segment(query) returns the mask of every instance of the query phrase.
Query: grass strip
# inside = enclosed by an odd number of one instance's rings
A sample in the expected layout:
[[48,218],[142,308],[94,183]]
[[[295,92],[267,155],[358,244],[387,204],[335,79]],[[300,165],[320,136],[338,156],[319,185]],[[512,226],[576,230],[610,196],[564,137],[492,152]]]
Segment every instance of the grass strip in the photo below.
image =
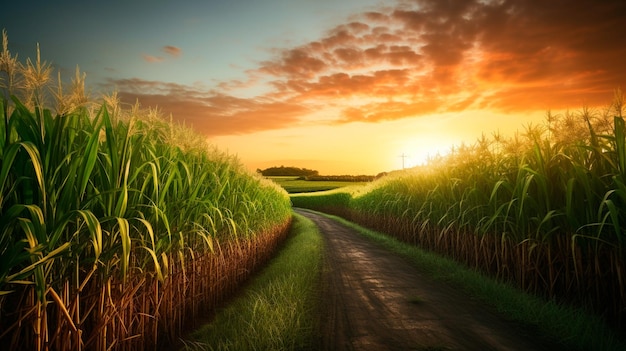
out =
[[322,265],[323,245],[322,238],[315,224],[301,215],[295,214],[290,235],[280,252],[258,276],[254,278],[244,293],[223,309],[219,311],[212,322],[201,327],[192,333],[188,339],[184,341],[184,350],[307,350],[312,346],[316,325],[315,315],[318,299],[319,276]]
[[622,339],[599,318],[590,314],[579,308],[569,307],[528,294],[508,284],[497,281],[447,258],[441,256],[401,242],[382,233],[365,228],[339,217],[315,211],[311,211],[335,220],[357,231],[361,234],[385,248],[390,250],[408,259],[417,267],[435,279],[444,281],[462,290],[473,297],[478,299],[507,318],[521,324],[526,325],[535,330],[547,339],[559,344],[563,345],[564,349],[594,351],[592,350],[613,351],[626,350],[626,345]]

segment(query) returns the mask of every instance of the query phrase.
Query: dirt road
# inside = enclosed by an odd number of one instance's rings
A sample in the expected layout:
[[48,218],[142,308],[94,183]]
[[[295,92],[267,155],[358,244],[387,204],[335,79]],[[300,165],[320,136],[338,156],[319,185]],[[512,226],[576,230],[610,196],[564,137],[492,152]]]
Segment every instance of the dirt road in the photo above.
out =
[[323,350],[532,350],[554,350],[554,345],[543,345],[536,336],[490,311],[478,302],[445,284],[427,277],[407,261],[382,248],[337,222],[299,208],[297,212],[311,219],[317,224],[325,239],[327,268],[324,274],[323,303],[321,314],[321,338],[319,348]]

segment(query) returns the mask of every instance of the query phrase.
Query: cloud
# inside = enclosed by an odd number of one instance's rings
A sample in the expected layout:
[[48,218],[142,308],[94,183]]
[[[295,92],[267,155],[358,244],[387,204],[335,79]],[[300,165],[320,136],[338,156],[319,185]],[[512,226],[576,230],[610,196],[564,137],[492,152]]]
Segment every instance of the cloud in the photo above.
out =
[[[120,82],[122,96],[130,100],[138,97],[143,103],[152,102],[196,125],[207,134],[248,132],[283,127],[299,122],[312,112],[327,106],[335,107],[335,123],[368,122],[417,117],[428,114],[479,108],[507,111],[525,111],[604,105],[612,97],[612,91],[625,83],[626,73],[626,45],[621,44],[626,35],[626,3],[622,0],[539,1],[533,0],[403,0],[392,6],[352,16],[344,23],[336,26],[317,39],[297,46],[273,50],[275,55],[247,72],[248,80],[222,82],[211,92],[153,82]],[[237,90],[260,85],[266,92],[253,98],[237,98]],[[163,51],[172,56],[180,55],[180,48],[165,46]],[[163,58],[143,55],[148,62],[158,62]],[[143,89],[131,90],[134,85]]]
[[626,46],[619,45],[619,37],[626,37],[626,4],[622,1],[577,1],[575,5],[569,1],[455,1],[422,0],[401,2],[395,8],[353,16],[353,21],[333,28],[324,37],[301,46],[283,50],[274,60],[263,63],[259,70],[276,78],[271,84],[284,96],[298,96],[299,101],[318,100],[323,97],[329,100],[392,96],[407,102],[391,105],[386,102],[364,104],[347,108],[341,120],[377,121],[382,119],[405,118],[433,112],[482,107],[502,109],[508,111],[570,107],[585,100],[585,104],[604,104],[613,90],[623,84],[626,76],[626,66],[620,63],[626,55]]
[[176,57],[180,56],[182,54],[182,50],[178,47],[169,45],[167,45],[162,48],[162,51],[169,55]]
[[297,48],[290,50],[284,51],[278,60],[271,62],[265,62],[260,70],[261,73],[265,73],[279,77],[285,76],[310,79],[315,77],[319,73],[325,70],[327,65],[323,58],[316,57],[306,49]]
[[287,101],[279,101],[263,98],[240,98],[213,91],[209,91],[180,84],[149,81],[134,78],[130,79],[109,80],[109,88],[114,87],[123,103],[133,104],[138,100],[142,106],[158,106],[165,114],[171,114],[174,120],[187,125],[208,136],[251,133],[257,131],[283,128],[299,122],[299,116],[310,112],[305,106]]
[[151,63],[158,63],[164,61],[164,58],[162,57],[149,55],[147,54],[143,54],[142,56],[144,60],[145,61]]
[[[176,46],[166,45],[161,48],[161,51],[166,54],[172,57],[178,57],[182,54],[182,50]],[[143,60],[149,63],[159,63],[165,61],[165,58],[161,56],[157,56],[146,54],[142,54]]]

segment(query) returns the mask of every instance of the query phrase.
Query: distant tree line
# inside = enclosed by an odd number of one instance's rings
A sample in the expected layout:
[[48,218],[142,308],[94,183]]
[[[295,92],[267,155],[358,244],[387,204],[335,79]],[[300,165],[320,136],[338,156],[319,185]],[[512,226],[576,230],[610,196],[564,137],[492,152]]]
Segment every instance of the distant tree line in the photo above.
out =
[[303,177],[314,176],[318,176],[319,174],[318,170],[313,170],[305,168],[291,167],[286,167],[281,165],[280,167],[273,167],[267,168],[263,170],[257,168],[257,172],[265,176],[296,176]]
[[311,176],[300,177],[304,180],[313,181],[336,181],[357,182],[368,182],[373,180],[377,177],[368,175],[338,175],[324,176],[315,175]]
[[264,176],[293,176],[298,177],[299,180],[316,181],[334,181],[357,182],[368,182],[379,178],[388,174],[385,172],[381,172],[375,176],[371,175],[319,175],[319,171],[315,170],[304,168],[279,166],[281,167],[272,167],[261,170],[257,168],[256,172]]

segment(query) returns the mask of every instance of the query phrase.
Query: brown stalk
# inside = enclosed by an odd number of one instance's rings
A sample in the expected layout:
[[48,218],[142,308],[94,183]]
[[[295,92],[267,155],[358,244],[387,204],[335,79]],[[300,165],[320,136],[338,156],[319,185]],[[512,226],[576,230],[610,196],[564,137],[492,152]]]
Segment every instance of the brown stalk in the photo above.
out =
[[55,290],[51,287],[49,287],[46,294],[50,294],[52,298],[57,304],[59,309],[62,313],[62,316],[66,318],[65,319],[69,325],[72,330],[72,331],[77,332],[78,329],[76,327],[64,303]]

